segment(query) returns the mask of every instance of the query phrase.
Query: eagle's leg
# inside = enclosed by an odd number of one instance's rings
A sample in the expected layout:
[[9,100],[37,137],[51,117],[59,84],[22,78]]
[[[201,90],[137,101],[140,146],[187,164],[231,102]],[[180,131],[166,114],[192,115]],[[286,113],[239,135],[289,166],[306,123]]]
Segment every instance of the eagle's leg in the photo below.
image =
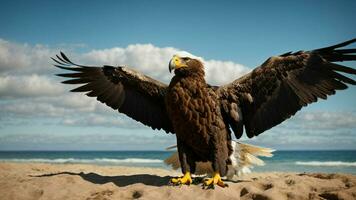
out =
[[215,186],[213,185],[220,185],[218,186],[225,188],[223,187],[229,186],[222,181],[222,180],[219,172],[214,172],[213,176],[214,177],[210,178],[204,182],[204,186],[213,187]]
[[183,184],[190,185],[192,182],[191,173],[194,173],[195,169],[195,163],[191,158],[191,153],[188,147],[181,141],[177,138],[177,145],[178,149],[179,159],[181,166],[182,173],[185,174],[181,177],[179,178],[173,178],[169,181],[175,185],[179,185]]
[[[220,145],[220,147],[218,146],[214,143],[213,146],[214,151],[211,153],[212,163],[212,167],[214,171],[214,173],[211,178],[207,179],[204,183],[203,185],[208,187],[209,188],[214,188],[215,185],[217,185],[224,188],[224,187],[229,186],[223,182],[221,178],[221,176],[225,176],[227,172],[226,157],[228,151],[228,147],[226,146]],[[220,138],[216,138],[215,141],[224,141],[224,140]],[[215,136],[219,136],[221,135],[217,135]]]

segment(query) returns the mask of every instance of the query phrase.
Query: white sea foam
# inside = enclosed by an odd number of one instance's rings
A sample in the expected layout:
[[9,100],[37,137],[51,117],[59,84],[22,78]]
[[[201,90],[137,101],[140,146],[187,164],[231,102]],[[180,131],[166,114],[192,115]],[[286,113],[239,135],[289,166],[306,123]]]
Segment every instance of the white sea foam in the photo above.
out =
[[337,166],[352,167],[356,167],[356,162],[351,162],[335,161],[310,161],[306,162],[302,161],[298,161],[294,163],[297,165],[301,165],[312,166]]
[[33,159],[0,159],[0,161],[21,162],[30,162],[51,163],[89,163],[108,164],[112,164],[139,163],[163,163],[163,160],[155,159],[132,158],[121,159],[105,158],[84,159],[70,158],[64,158],[50,159],[37,158]]

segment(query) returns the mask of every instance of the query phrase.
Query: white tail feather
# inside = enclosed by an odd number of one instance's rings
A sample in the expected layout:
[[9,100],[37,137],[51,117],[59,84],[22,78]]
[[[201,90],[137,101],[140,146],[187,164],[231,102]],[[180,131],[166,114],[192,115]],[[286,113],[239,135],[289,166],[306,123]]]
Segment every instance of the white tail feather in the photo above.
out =
[[247,165],[254,165],[263,166],[265,164],[264,161],[263,161],[255,156],[251,154],[246,152],[245,154],[245,158],[247,159],[243,160],[246,162],[243,162]]
[[[233,152],[230,157],[231,165],[228,165],[228,171],[226,175],[229,180],[232,180],[234,176],[241,176],[248,173],[251,173],[251,169],[256,165],[258,166],[262,166],[265,164],[263,160],[259,159],[258,156],[270,157],[274,155],[271,153],[275,151],[269,148],[265,148],[233,141],[232,140],[231,144],[233,148]],[[213,170],[210,162],[196,162],[196,170],[195,174],[199,175],[208,174],[212,174]],[[172,167],[172,169],[177,170],[180,166],[179,157],[177,152],[174,152],[171,156],[164,161],[167,165]],[[172,146],[168,149],[172,149],[176,146]]]
[[236,142],[242,150],[247,152],[253,155],[258,156],[271,157],[273,156],[272,152],[276,151],[274,150],[269,148],[265,148],[252,145],[240,143],[241,142]]

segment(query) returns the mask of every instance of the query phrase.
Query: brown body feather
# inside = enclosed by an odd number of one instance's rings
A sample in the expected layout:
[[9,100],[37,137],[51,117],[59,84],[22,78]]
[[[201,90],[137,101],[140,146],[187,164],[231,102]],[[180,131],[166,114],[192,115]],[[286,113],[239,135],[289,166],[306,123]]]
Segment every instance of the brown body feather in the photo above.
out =
[[340,44],[311,51],[301,51],[294,53],[289,52],[279,56],[272,57],[248,74],[227,85],[219,87],[212,87],[206,84],[204,77],[204,71],[202,63],[195,59],[183,58],[187,61],[185,67],[174,70],[175,74],[169,86],[128,68],[120,66],[89,67],[76,64],[70,61],[63,53],[54,60],[59,68],[74,72],[58,75],[72,79],[62,82],[68,84],[85,84],[71,91],[76,92],[84,92],[91,97],[95,97],[101,102],[154,129],[162,129],[167,132],[176,133],[179,157],[183,173],[188,170],[194,172],[196,161],[211,161],[214,171],[219,171],[222,176],[226,174],[226,168],[229,161],[229,155],[232,153],[230,127],[238,139],[242,136],[244,126],[248,137],[253,137],[277,125],[293,115],[304,106],[317,101],[318,98],[326,99],[328,95],[335,94],[336,90],[346,89],[348,84],[356,85],[354,80],[339,73],[356,74],[356,70],[333,62],[356,60],[356,49],[336,49],[355,42],[354,39]]

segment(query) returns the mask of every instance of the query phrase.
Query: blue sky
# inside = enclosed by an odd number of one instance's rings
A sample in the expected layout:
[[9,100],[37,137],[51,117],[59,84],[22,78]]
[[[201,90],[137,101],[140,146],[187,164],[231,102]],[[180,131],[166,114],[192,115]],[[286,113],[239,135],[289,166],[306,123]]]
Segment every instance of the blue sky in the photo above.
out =
[[[52,67],[49,57],[61,50],[67,52],[74,60],[90,64],[126,64],[166,83],[171,79],[167,69],[168,60],[174,53],[183,51],[201,57],[206,63],[208,72],[207,78],[211,83],[220,84],[228,83],[261,63],[269,57],[289,51],[306,50],[330,45],[356,37],[356,1],[299,1],[295,2],[275,1],[270,2],[256,1],[228,1],[224,2],[202,1],[47,1],[1,1],[0,13],[0,150],[31,149],[63,150],[70,149],[102,150],[149,149],[161,150],[165,147],[175,143],[175,137],[147,128],[98,104],[94,100],[79,94],[68,94],[69,88],[59,84],[60,79],[52,75],[60,72]],[[353,87],[334,96],[305,108],[292,119],[247,142],[279,149],[356,149],[356,88]],[[348,66],[356,67],[355,62],[348,62]]]

